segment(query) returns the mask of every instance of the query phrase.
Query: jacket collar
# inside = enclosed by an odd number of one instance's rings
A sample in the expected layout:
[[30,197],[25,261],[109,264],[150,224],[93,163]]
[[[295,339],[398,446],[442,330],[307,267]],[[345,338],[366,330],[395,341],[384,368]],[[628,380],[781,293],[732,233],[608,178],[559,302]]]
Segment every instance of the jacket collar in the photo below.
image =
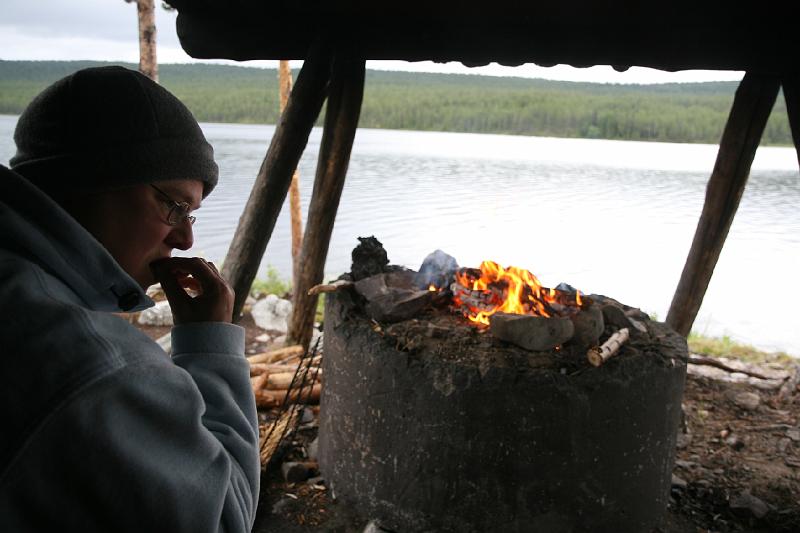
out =
[[0,164],[0,250],[6,250],[23,255],[32,260],[72,289],[90,309],[110,312],[136,312],[155,304],[141,288],[118,264],[105,248],[82,226],[47,195],[18,174]]

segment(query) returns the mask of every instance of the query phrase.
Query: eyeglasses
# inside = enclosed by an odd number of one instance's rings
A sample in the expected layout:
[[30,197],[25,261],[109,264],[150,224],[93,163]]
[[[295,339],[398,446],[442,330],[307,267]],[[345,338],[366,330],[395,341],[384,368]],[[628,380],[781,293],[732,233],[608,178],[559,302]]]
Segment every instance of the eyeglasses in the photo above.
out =
[[196,217],[191,215],[190,214],[192,210],[190,205],[185,202],[178,202],[174,200],[168,195],[154,185],[150,184],[150,186],[158,192],[167,201],[165,202],[170,208],[167,217],[167,223],[171,226],[176,226],[182,223],[184,220],[188,220],[190,224],[194,224]]

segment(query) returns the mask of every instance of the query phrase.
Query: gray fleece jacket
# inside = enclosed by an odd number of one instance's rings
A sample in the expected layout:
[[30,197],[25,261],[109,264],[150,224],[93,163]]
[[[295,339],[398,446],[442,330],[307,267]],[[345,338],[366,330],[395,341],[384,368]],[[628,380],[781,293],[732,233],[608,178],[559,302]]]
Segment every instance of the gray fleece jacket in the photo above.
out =
[[153,303],[89,233],[47,196],[7,168],[0,166],[0,428],[0,531],[52,531],[61,530],[121,532],[167,531],[171,532],[248,531],[252,527],[259,490],[258,422],[244,349],[244,330],[235,324],[197,323],[176,326],[172,332],[173,357],[167,356],[157,344],[113,312],[140,310]]

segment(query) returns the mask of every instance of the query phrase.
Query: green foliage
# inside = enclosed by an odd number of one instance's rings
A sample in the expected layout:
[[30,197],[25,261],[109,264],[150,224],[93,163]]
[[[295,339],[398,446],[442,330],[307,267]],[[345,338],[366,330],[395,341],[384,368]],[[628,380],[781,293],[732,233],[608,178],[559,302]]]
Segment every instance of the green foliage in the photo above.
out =
[[[582,83],[469,75],[368,71],[360,120],[360,127],[434,131],[466,132],[673,142],[718,143],[725,125],[737,84],[733,82],[683,83],[640,85]],[[278,117],[278,79],[276,70],[211,64],[169,65],[160,65],[160,82],[184,101],[200,121],[208,122],[275,124]],[[0,61],[0,114],[18,114],[37,93],[49,83],[80,68],[103,64],[98,62]],[[792,145],[784,98],[779,96],[763,136],[762,144]]]
[[290,282],[282,277],[277,269],[270,265],[267,268],[267,279],[257,278],[251,286],[250,293],[255,299],[269,294],[274,294],[282,298],[291,293],[292,286]]
[[315,322],[319,322],[319,323],[323,322],[324,318],[325,293],[319,295],[317,302],[317,305],[315,313]]

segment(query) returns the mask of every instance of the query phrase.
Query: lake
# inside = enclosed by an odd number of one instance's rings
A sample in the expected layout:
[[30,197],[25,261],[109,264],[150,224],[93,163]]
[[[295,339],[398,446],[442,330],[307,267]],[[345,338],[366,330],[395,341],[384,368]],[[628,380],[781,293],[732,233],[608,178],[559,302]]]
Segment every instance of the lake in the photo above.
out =
[[[690,247],[717,152],[716,145],[680,144],[362,129],[358,131],[326,266],[328,279],[350,269],[350,254],[359,236],[376,236],[384,245],[392,263],[417,268],[427,254],[438,248],[454,256],[462,266],[478,266],[483,258],[532,270],[547,287],[564,281],[587,293],[605,294],[664,319]],[[762,147],[758,151],[746,190],[694,327],[701,334],[730,337],[769,350],[782,350],[800,356],[800,324],[795,307],[800,300],[800,178],[796,153],[793,148]],[[275,127],[269,125],[201,124],[213,147],[221,170],[220,184],[197,213],[194,254],[222,262]],[[269,264],[288,278],[291,272],[288,207],[281,213],[261,267],[262,276]],[[315,128],[299,166],[305,214],[310,196],[321,131]],[[0,115],[0,160],[5,164],[14,152],[12,134],[17,117]]]

